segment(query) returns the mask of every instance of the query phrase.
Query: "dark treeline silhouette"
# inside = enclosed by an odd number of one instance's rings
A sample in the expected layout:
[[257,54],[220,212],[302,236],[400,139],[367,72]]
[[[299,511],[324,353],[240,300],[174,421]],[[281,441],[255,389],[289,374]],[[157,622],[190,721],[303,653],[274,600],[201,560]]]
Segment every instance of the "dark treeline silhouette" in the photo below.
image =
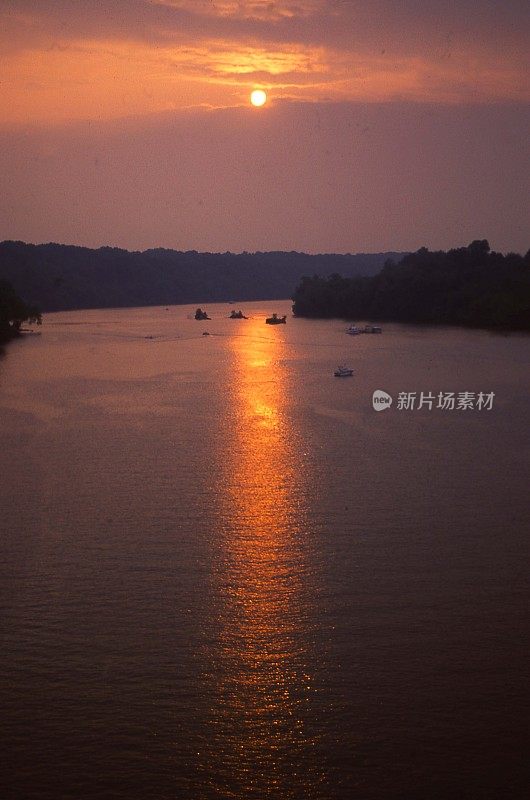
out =
[[43,311],[94,308],[201,303],[231,300],[280,299],[290,297],[294,286],[307,274],[340,272],[349,277],[357,275],[372,275],[379,271],[387,258],[402,255],[394,253],[346,255],[311,255],[295,252],[221,253],[181,252],[163,249],[134,252],[108,247],[93,249],[55,244],[32,245],[21,242],[5,241],[0,244],[0,280],[8,280],[28,302],[37,304]]
[[41,324],[41,315],[39,309],[26,303],[18,297],[13,288],[8,282],[0,281],[0,343],[4,343],[19,334],[21,327],[24,322]]
[[372,277],[348,278],[335,274],[328,278],[304,277],[295,292],[293,310],[296,316],[331,318],[383,320],[420,323],[454,324],[478,327],[530,330],[530,250],[525,256],[492,252],[486,240],[476,240],[467,247],[444,251],[430,252],[426,247],[403,257],[397,264],[389,259],[380,273]]

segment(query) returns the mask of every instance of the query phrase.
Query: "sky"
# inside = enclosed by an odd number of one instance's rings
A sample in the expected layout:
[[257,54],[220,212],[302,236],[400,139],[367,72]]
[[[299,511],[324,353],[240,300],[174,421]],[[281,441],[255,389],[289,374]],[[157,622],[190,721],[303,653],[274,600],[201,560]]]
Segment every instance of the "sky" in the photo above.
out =
[[[524,252],[529,248],[529,4],[520,0],[241,0],[0,0],[0,238],[143,249],[155,247],[217,251],[302,250],[309,252],[369,252],[458,246],[486,237],[495,250]],[[250,106],[249,95],[255,87],[265,89],[269,100],[261,109]]]

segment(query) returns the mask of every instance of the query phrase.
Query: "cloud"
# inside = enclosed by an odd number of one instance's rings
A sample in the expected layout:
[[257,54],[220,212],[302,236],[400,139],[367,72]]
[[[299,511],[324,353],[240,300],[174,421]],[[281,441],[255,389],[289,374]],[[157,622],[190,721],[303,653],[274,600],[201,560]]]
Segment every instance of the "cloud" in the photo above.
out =
[[154,43],[175,42],[190,36],[201,39],[239,39],[322,45],[344,50],[378,47],[382,43],[392,51],[406,54],[427,53],[434,47],[451,48],[463,39],[472,51],[487,43],[491,51],[499,53],[510,43],[524,57],[530,16],[527,4],[521,0],[481,0],[480,4],[472,0],[402,0],[398,3],[393,0],[281,0],[273,2],[218,0],[107,0],[98,4],[90,0],[38,0],[3,0],[1,15],[13,36],[15,22],[23,24],[22,38],[29,35],[31,26],[41,29],[45,35],[67,38],[132,39]]
[[317,13],[329,11],[329,4],[324,0],[279,0],[275,2],[268,0],[151,0],[152,5],[162,5],[206,16],[250,20],[270,21],[275,22],[279,20],[311,16]]
[[90,119],[155,113],[168,108],[199,106],[227,107],[246,103],[249,86],[255,82],[273,91],[272,98],[296,98],[311,101],[412,99],[427,102],[491,102],[521,100],[529,97],[525,28],[528,24],[528,8],[519,0],[471,2],[467,0],[440,2],[436,0],[372,0],[368,2],[332,0],[239,0],[108,0],[104,3],[64,0],[4,0],[0,12],[3,71],[0,96],[6,122]]

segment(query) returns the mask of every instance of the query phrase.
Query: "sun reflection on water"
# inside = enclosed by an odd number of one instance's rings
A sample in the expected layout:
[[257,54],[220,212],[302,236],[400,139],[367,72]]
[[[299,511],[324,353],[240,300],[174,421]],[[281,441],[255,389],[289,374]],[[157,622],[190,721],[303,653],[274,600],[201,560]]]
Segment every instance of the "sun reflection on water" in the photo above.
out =
[[261,319],[246,322],[244,335],[231,338],[233,365],[231,448],[225,455],[220,547],[215,584],[220,597],[217,641],[212,666],[212,729],[223,763],[216,766],[218,785],[211,786],[215,793],[231,797],[322,797],[322,775],[315,749],[317,741],[311,730],[311,709],[315,692],[312,671],[310,604],[313,577],[305,521],[305,491],[303,462],[289,407],[289,375],[283,361],[287,347],[279,330],[265,337]]

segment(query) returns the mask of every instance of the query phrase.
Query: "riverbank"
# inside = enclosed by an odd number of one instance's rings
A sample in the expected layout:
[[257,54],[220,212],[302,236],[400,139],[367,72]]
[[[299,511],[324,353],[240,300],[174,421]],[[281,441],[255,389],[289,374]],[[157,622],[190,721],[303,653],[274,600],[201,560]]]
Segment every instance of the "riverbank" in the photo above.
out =
[[431,252],[425,248],[404,257],[398,264],[389,259],[380,273],[372,277],[348,278],[335,274],[327,278],[317,276],[303,278],[294,294],[293,312],[295,316],[313,318],[362,319],[375,321],[420,324],[448,325],[500,330],[530,331],[530,251],[524,256],[513,254],[505,255],[491,251],[487,240],[472,242],[468,247],[447,251]]
[[40,310],[35,306],[26,304],[15,292],[12,285],[8,282],[0,281],[0,346],[23,334],[22,325],[25,323],[41,325],[42,317]]

